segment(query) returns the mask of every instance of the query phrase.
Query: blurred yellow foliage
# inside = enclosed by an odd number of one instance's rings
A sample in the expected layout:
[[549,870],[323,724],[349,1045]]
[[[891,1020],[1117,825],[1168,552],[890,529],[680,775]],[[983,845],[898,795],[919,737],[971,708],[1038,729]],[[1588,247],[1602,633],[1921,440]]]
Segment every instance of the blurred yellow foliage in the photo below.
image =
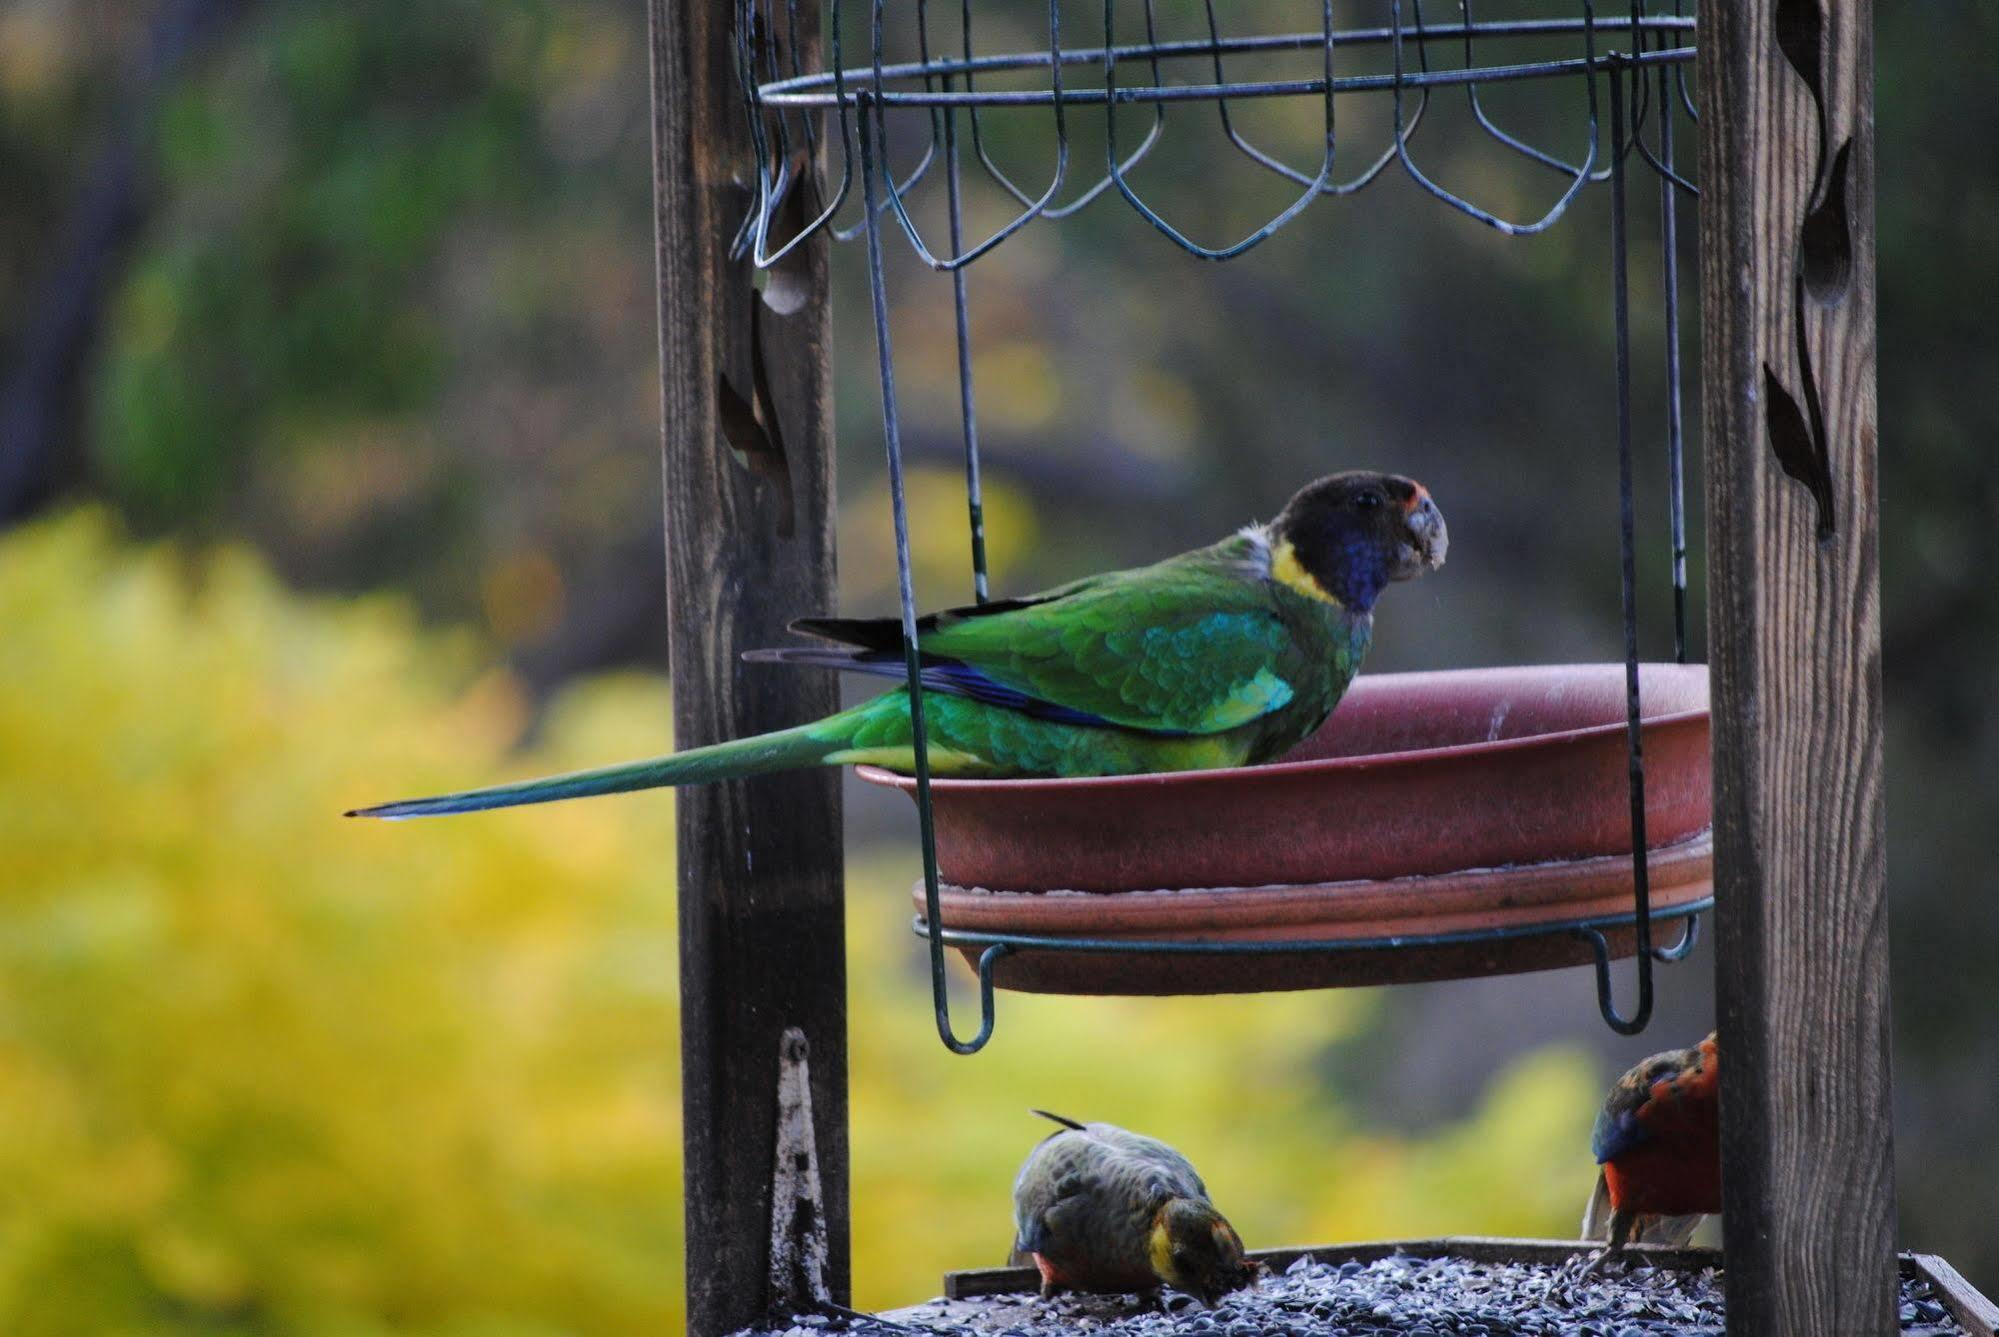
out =
[[[911,562],[921,608],[972,603],[970,527],[963,471],[932,466],[909,468],[905,478],[905,498],[910,527]],[[859,615],[894,612],[897,584],[893,526],[889,495],[884,488],[869,488],[842,510],[839,525],[842,607]],[[982,497],[988,571],[994,592],[1007,591],[1010,573],[1034,548],[1040,536],[1032,501],[1017,487],[989,474],[983,481]],[[801,617],[816,610],[798,610]]]
[[[654,1334],[677,1330],[681,1313],[678,1113],[670,797],[639,796],[400,827],[340,822],[339,809],[389,794],[601,760],[666,745],[667,692],[657,679],[603,678],[565,694],[531,747],[518,750],[523,704],[466,639],[421,631],[395,603],[311,603],[286,594],[246,555],[122,549],[100,517],[82,513],[0,539],[0,1301],[6,1334]],[[918,944],[907,934],[907,857],[857,857],[850,920],[857,1299],[887,1305],[931,1294],[942,1269],[997,1262],[1007,1247],[1010,1176],[1042,1129],[1026,1105],[1125,1122],[1178,1142],[1254,1245],[1461,1230],[1569,1230],[1587,1175],[1578,1164],[1597,1084],[1581,1058],[1545,1054],[1522,1063],[1465,1122],[1426,1142],[1359,1130],[1313,1075],[1324,1046],[1366,1021],[1367,998],[1329,993],[1226,1000],[1068,1000],[1005,996],[998,1039],[974,1060],[946,1055],[932,1037]]]
[[468,679],[476,661],[464,639],[421,634],[394,604],[309,605],[286,596],[248,556],[224,551],[190,565],[172,552],[118,553],[102,520],[84,515],[10,536],[0,550],[0,1000],[0,1327],[9,1334],[240,1332],[517,1334],[670,1331],[679,1322],[676,996],[665,802],[575,806],[536,820],[440,824],[420,831],[342,822],[339,811],[389,788],[572,762],[568,737],[602,742],[604,714],[664,745],[667,698],[660,684],[601,683],[568,698],[533,755],[509,761],[524,716],[514,691],[498,678]]
[[1046,428],[1054,421],[1062,405],[1062,383],[1049,346],[1031,339],[1019,338],[997,342],[975,356],[974,373],[981,393],[980,406],[990,421],[1001,430],[1027,435]]

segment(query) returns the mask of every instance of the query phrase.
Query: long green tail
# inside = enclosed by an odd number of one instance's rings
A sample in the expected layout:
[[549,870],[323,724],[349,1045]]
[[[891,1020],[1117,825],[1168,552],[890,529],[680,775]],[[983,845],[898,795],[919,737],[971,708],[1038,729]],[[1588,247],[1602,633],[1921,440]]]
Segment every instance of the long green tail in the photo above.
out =
[[878,712],[884,697],[802,726],[696,748],[653,759],[426,798],[393,802],[349,811],[345,816],[393,819],[454,814],[745,777],[829,763],[852,745],[856,732]]

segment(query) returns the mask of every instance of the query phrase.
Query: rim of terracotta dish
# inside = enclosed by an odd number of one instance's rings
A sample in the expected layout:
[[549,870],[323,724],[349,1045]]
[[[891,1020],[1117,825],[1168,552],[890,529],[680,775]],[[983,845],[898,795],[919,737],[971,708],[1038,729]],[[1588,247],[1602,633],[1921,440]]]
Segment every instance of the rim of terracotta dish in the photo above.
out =
[[[1229,775],[1277,776],[1413,764],[1426,761],[1534,749],[1627,731],[1628,721],[1618,721],[1503,739],[1416,749],[1294,761],[1277,761],[1250,766],[1105,776],[1039,777],[972,779],[931,776],[930,788],[935,791],[972,791],[1001,785],[1011,792],[1045,789],[1063,790],[1081,786],[1119,788],[1202,783]],[[856,775],[870,783],[906,791],[915,788],[917,779],[870,764],[856,765]],[[1710,706],[1655,715],[1640,714],[1641,730],[1680,724],[1711,717]],[[1431,678],[1519,671],[1502,667],[1386,674],[1375,677]],[[1641,661],[1641,667],[1706,670],[1706,666]],[[1522,668],[1567,668],[1573,665],[1522,666]]]
[[[1480,912],[1478,904],[1504,896],[1500,911],[1530,917],[1606,897],[1630,903],[1630,852],[1517,864],[1315,882],[1235,886],[1135,888],[1104,893],[1062,887],[1034,892],[939,882],[947,930],[986,932],[994,922],[1016,923],[1023,912],[1040,919],[1073,919],[1085,913],[1118,921],[1116,932],[1151,931],[1161,918],[1225,909],[1234,917],[1249,918],[1254,909],[1259,924],[1305,918],[1349,924],[1374,924],[1389,920],[1446,918]],[[1712,882],[1713,828],[1707,827],[1679,840],[1649,847],[1646,856],[1655,906],[1695,899],[1693,889]],[[925,881],[918,876],[909,893],[920,916],[926,909]],[[956,925],[948,921],[954,909],[962,918]]]

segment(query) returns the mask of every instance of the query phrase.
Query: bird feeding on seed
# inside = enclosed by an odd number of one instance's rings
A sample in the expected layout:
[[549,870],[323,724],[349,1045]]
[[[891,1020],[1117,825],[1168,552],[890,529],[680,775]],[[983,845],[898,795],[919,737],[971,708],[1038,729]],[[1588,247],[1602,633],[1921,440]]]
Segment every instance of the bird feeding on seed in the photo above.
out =
[[1033,1112],[1063,1126],[1036,1146],[1019,1171],[1014,1188],[1016,1238],[1012,1259],[1040,1271],[1044,1299],[1064,1290],[1151,1293],[1164,1286],[1192,1295],[1211,1307],[1225,1295],[1251,1285],[1265,1269],[1247,1258],[1239,1236],[1211,1201],[1204,1184],[1187,1159],[1167,1144],[1107,1123],[1081,1123],[1039,1110]]

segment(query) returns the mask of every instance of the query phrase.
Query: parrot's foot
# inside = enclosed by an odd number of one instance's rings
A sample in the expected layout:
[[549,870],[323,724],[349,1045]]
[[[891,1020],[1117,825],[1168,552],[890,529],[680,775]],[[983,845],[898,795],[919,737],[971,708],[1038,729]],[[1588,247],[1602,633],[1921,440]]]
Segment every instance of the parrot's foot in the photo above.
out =
[[1607,1247],[1596,1251],[1584,1262],[1581,1255],[1574,1256],[1567,1266],[1572,1267],[1580,1264],[1579,1270],[1575,1272],[1573,1280],[1577,1282],[1588,1280],[1602,1274],[1611,1263],[1625,1261],[1621,1250],[1615,1247]]

